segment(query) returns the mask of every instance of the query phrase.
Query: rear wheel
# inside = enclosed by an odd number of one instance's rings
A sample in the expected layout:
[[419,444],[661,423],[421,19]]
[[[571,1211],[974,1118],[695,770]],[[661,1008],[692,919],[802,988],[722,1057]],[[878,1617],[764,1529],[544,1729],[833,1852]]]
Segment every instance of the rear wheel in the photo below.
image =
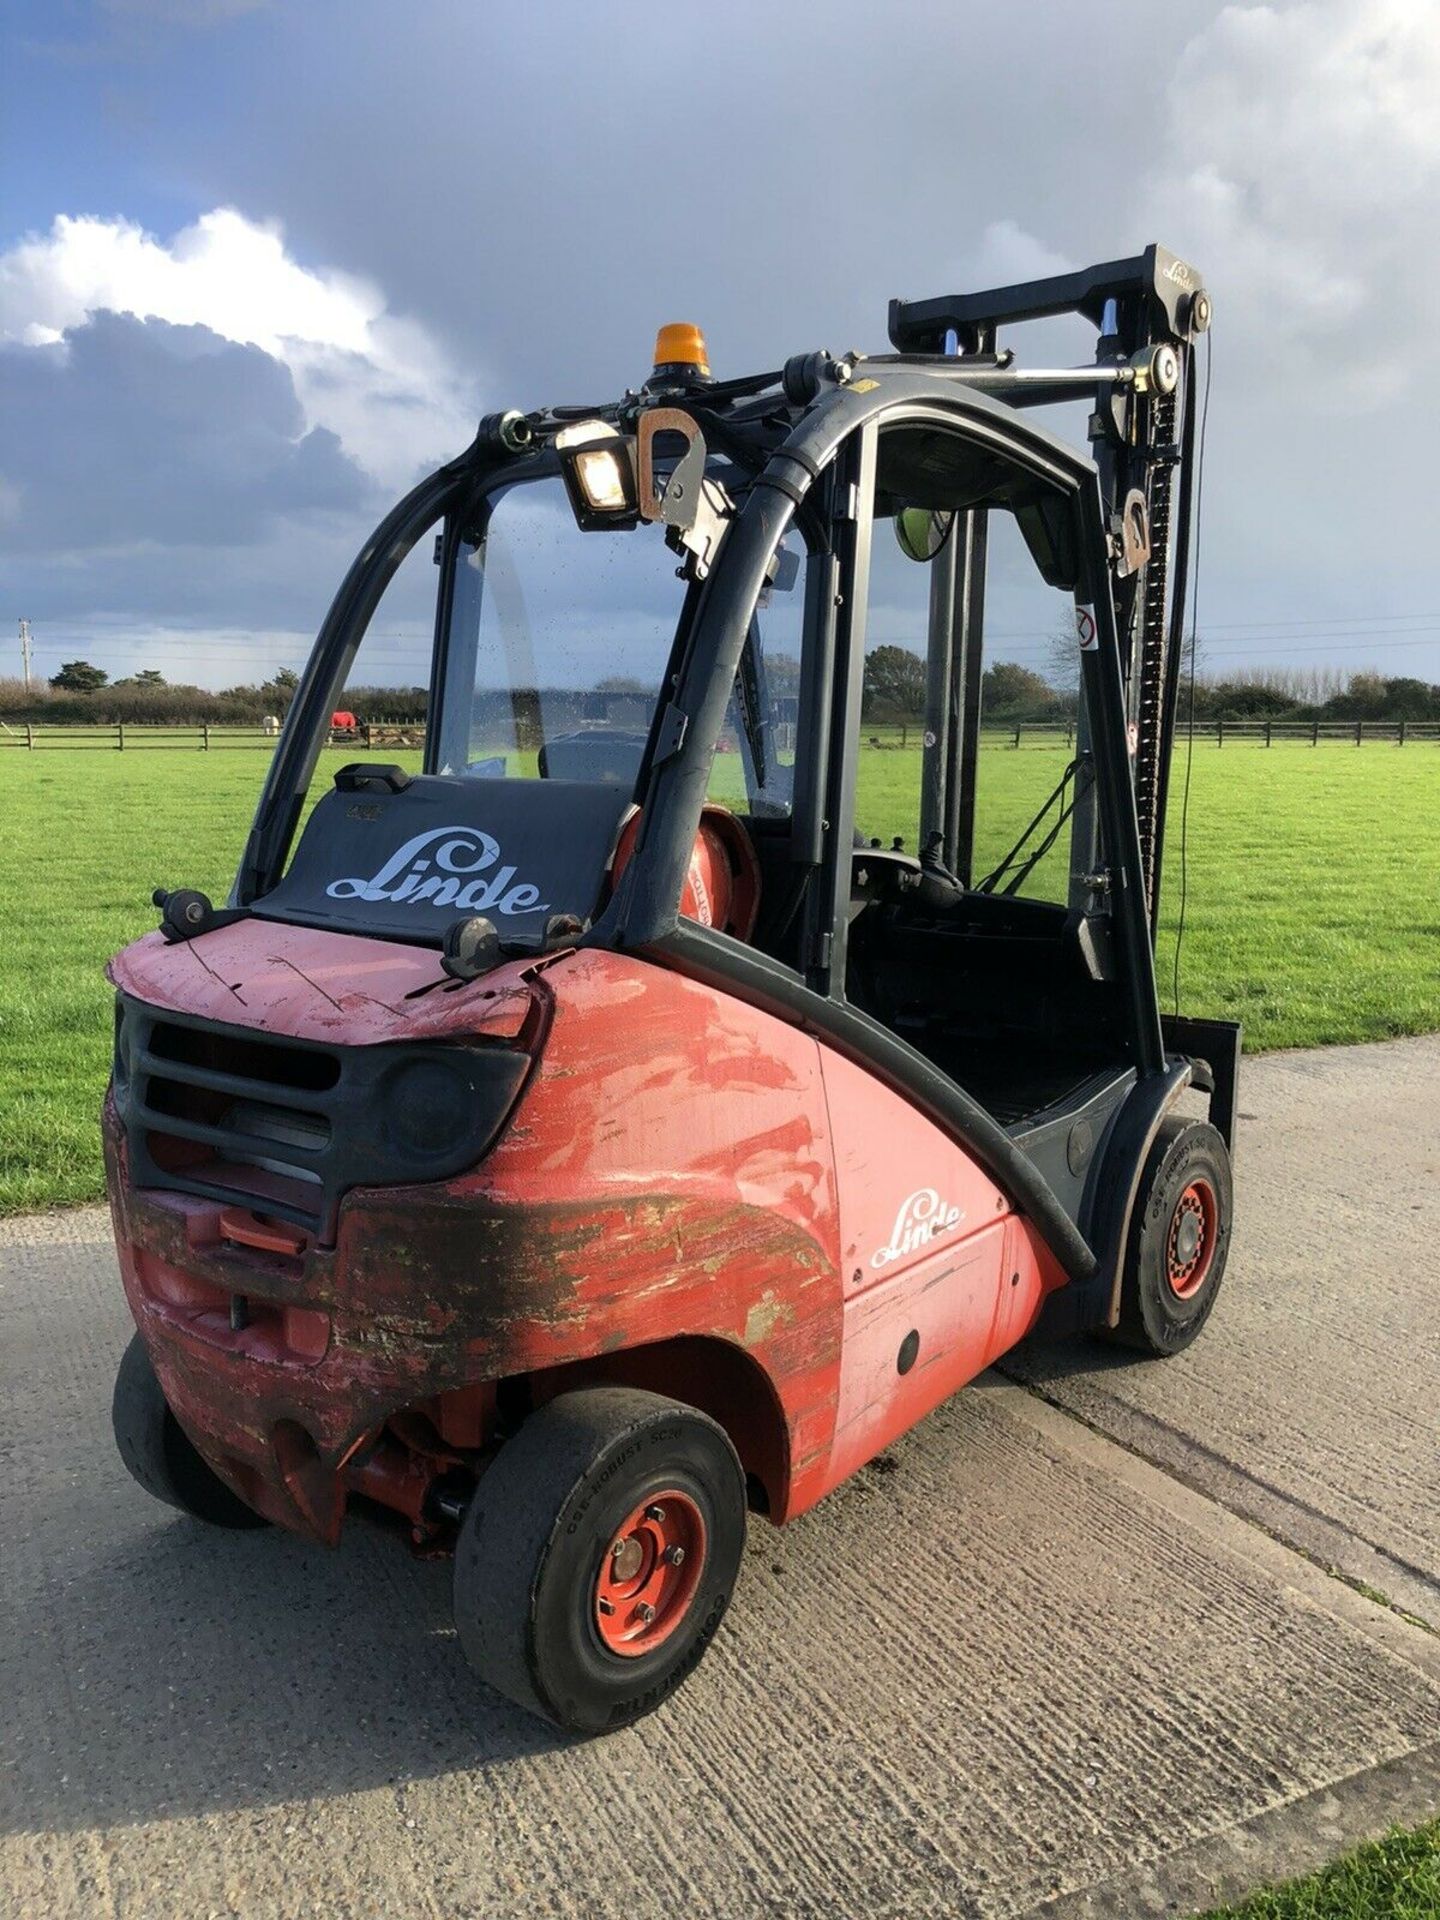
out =
[[1229,1156],[1221,1134],[1211,1125],[1173,1117],[1162,1124],[1150,1151],[1137,1195],[1122,1284],[1119,1322],[1109,1338],[1157,1358],[1180,1352],[1196,1338],[1213,1308],[1224,1273],[1231,1228],[1233,1194]]
[[208,1524],[233,1529],[260,1528],[268,1523],[217,1477],[187,1437],[167,1403],[139,1334],[133,1336],[118,1369],[112,1401],[112,1425],[119,1454],[131,1475],[153,1498]]
[[696,1410],[637,1389],[595,1388],[564,1395],[531,1415],[482,1476],[460,1528],[454,1564],[454,1609],[460,1644],[479,1677],[519,1704],[568,1731],[595,1733],[623,1727],[658,1706],[694,1670],[720,1623],[736,1580],[745,1538],[745,1483],[739,1460],[722,1428]]

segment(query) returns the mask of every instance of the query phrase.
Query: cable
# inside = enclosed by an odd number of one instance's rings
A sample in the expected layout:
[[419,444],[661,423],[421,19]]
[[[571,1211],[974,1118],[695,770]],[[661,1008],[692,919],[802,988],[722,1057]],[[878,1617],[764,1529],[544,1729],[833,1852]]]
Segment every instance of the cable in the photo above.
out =
[[1203,490],[1206,437],[1211,391],[1213,340],[1213,328],[1205,334],[1205,374],[1199,428],[1196,470],[1191,579],[1190,652],[1188,682],[1187,753],[1181,812],[1179,904],[1173,966],[1173,1009],[1177,1018],[1180,1013],[1181,950],[1184,936],[1188,888],[1188,820],[1195,734],[1196,644],[1201,553]]
[[[1062,802],[1067,788],[1082,763],[1078,757],[1068,763],[1058,783],[1008,852],[993,870],[975,885],[971,891],[979,893],[991,893],[1000,880],[1008,871],[1032,835],[1045,819],[1056,802]],[[1063,812],[1055,830],[1040,852],[1046,851],[1076,803],[1073,799],[1069,808]],[[1024,878],[1034,863],[1033,859],[1020,877]]]

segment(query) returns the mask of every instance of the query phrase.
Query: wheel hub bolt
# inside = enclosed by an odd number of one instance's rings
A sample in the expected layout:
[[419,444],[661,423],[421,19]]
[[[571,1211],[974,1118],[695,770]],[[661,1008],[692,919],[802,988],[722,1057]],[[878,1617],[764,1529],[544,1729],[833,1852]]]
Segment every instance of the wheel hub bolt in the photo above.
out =
[[621,1538],[613,1544],[610,1553],[611,1577],[619,1581],[629,1581],[638,1574],[644,1562],[645,1549],[640,1537],[632,1535]]
[[648,1603],[643,1603],[638,1609],[639,1618],[646,1625],[652,1624],[657,1614],[654,1606]]
[[678,1567],[685,1561],[685,1548],[678,1546],[672,1546],[666,1550],[665,1558],[670,1565]]
[[663,1523],[665,1519],[665,1509],[658,1505],[652,1505],[646,1508],[646,1518],[657,1524]]

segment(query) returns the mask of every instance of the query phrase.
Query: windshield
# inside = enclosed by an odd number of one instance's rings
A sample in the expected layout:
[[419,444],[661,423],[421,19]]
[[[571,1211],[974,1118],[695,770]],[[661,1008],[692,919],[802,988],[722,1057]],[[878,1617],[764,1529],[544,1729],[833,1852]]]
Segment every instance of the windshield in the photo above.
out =
[[[541,778],[613,783],[633,789],[665,681],[687,590],[660,525],[645,523],[620,531],[580,531],[558,475],[510,485],[489,497],[480,527],[457,547],[433,767],[440,774],[478,778]],[[797,560],[786,552],[753,627],[720,746],[740,777],[724,782],[723,800],[741,811],[772,813],[789,810],[791,770],[785,697],[793,704],[804,597]]]
[[511,486],[492,498],[478,542],[461,541],[457,554],[441,703],[437,772],[475,776],[604,779],[633,784],[666,670],[685,591],[661,528],[646,525],[624,532],[580,532],[558,476]]

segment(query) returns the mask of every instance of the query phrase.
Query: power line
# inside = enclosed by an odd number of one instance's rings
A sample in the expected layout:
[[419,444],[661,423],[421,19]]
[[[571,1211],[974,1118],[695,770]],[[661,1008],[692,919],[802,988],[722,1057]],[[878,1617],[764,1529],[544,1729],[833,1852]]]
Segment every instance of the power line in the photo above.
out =
[[[93,643],[82,638],[44,643],[43,650],[56,656],[78,649],[101,656],[133,658],[150,652],[175,650],[198,657],[234,659],[242,665],[247,659],[264,660],[288,651],[291,656],[305,657],[312,643],[301,640],[292,648],[253,641],[199,645],[168,636],[145,641]],[[1199,640],[1203,652],[1237,655],[1252,653],[1367,652],[1438,644],[1429,634],[1352,640],[1341,638],[1319,646],[1307,643],[1272,646],[1261,638],[1251,642],[1209,643],[1202,632]],[[363,641],[356,659],[388,657],[428,660],[432,637],[428,632],[413,643]],[[1041,658],[1053,636],[1038,630],[990,630],[992,641],[1027,640],[1043,643],[1011,650]],[[1440,624],[1432,632],[1440,637]]]

